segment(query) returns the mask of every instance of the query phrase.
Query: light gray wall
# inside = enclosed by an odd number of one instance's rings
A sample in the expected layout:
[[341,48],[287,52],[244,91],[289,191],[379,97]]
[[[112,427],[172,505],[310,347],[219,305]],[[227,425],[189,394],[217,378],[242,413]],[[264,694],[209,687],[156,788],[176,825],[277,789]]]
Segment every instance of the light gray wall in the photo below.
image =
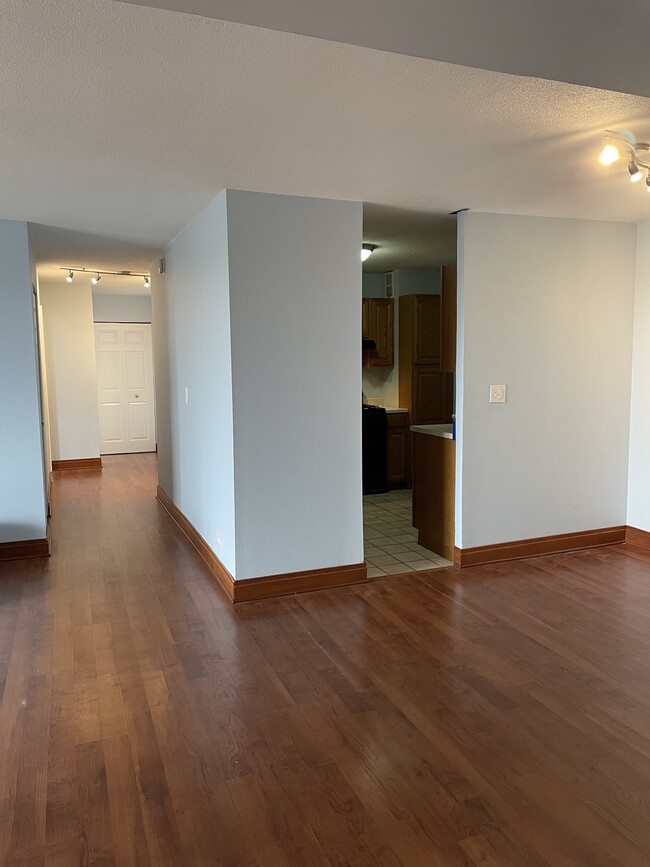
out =
[[[152,270],[154,306],[154,348],[156,363],[156,398],[160,485],[219,557],[231,574],[236,575],[231,351],[226,196],[224,191],[176,237],[166,250],[167,273],[161,277]],[[185,387],[189,392],[189,403],[185,403]]]
[[365,298],[381,298],[385,297],[385,277],[383,272],[363,272],[362,277],[362,296]]
[[40,284],[40,297],[43,310],[44,341],[48,382],[48,397],[51,445],[52,460],[67,460],[98,457],[100,453],[96,365],[91,289],[89,285],[77,284]]
[[[469,547],[626,524],[627,483],[636,233],[635,225],[476,213],[465,213],[459,219],[460,359],[457,396],[459,477],[456,545]],[[508,403],[489,405],[489,385],[507,384]]]
[[[127,322],[150,323],[152,316],[152,301],[150,295],[92,294],[93,317],[95,322]],[[152,272],[157,270],[157,262],[156,267]]]
[[27,223],[2,220],[0,224],[0,288],[1,309],[0,322],[0,398],[3,408],[0,425],[2,447],[0,451],[0,542],[40,539],[46,536],[45,478],[40,416],[36,345],[33,318],[32,287],[33,283]]
[[637,226],[637,258],[634,329],[633,372],[630,435],[628,514],[627,524],[636,528],[650,532],[650,221]]
[[237,579],[363,562],[361,483],[361,276],[362,208],[361,203],[228,191],[228,213],[235,453]]

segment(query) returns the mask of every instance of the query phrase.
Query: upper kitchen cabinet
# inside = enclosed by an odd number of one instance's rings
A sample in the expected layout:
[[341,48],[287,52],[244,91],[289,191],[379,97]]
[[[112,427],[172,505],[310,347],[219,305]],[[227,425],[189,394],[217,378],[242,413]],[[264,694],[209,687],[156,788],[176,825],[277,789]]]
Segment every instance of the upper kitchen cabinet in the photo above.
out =
[[362,309],[362,335],[364,339],[370,339],[375,341],[377,348],[370,353],[368,365],[372,367],[381,366],[393,367],[394,363],[394,313],[393,300],[385,298],[364,298]]
[[427,365],[440,370],[441,360],[441,298],[437,295],[410,295],[399,298],[400,326],[400,363]]
[[453,375],[455,368],[456,342],[456,303],[455,266],[443,269],[442,295],[417,294],[399,297],[399,404],[409,410],[411,424],[445,423],[450,421],[453,410]]
[[442,372],[455,373],[456,367],[457,302],[457,287],[456,283],[457,271],[457,266],[455,264],[442,267],[441,292],[441,348]]

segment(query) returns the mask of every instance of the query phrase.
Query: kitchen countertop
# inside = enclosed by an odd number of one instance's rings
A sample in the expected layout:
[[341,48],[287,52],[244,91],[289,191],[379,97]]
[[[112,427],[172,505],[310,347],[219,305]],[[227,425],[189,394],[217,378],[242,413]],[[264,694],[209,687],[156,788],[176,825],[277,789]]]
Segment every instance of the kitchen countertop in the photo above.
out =
[[410,427],[411,432],[450,439],[453,439],[452,428],[452,424],[431,424],[427,425],[415,425]]
[[387,406],[383,408],[385,408],[387,414],[402,413],[406,413],[409,411],[405,408],[395,407],[391,407]]

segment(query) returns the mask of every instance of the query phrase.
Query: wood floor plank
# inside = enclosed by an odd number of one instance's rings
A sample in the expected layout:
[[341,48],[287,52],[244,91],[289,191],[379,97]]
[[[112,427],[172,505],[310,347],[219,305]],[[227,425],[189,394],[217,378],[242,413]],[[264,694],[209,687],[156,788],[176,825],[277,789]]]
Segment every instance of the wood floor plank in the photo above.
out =
[[650,552],[624,545],[461,570],[445,569],[379,579],[366,585],[232,606],[156,499],[155,455],[106,457],[103,470],[56,474],[53,483],[52,558],[0,563],[0,865],[6,867],[325,867],[648,867],[650,857]]

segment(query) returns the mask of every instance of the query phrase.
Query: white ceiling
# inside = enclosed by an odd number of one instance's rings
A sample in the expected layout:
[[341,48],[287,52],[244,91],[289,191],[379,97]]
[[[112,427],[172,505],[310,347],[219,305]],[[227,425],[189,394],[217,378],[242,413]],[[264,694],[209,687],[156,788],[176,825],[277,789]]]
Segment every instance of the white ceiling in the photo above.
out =
[[64,252],[37,243],[39,261],[55,265],[142,269],[169,240],[224,187],[358,200],[388,209],[416,212],[423,221],[465,207],[488,211],[634,221],[650,216],[650,195],[625,181],[625,166],[604,169],[595,161],[604,128],[631,127],[641,138],[650,136],[650,99],[463,67],[335,42],[105,0],[4,0],[0,45],[0,218],[25,220],[74,231]]

